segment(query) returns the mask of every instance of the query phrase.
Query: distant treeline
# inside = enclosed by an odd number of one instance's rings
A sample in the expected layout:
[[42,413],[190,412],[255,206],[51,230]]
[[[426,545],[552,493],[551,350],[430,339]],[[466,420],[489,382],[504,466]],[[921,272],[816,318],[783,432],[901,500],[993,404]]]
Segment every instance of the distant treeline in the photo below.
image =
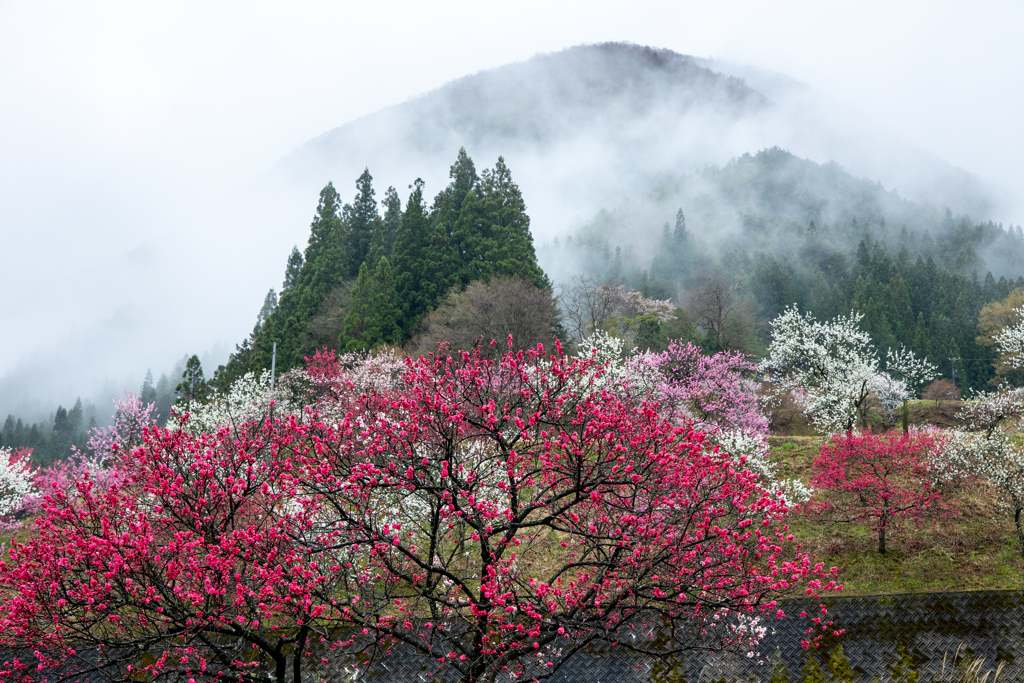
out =
[[[0,432],[0,448],[32,448],[32,463],[44,467],[69,457],[73,448],[84,451],[90,437],[89,432],[98,426],[98,419],[105,422],[112,411],[112,406],[101,410],[91,403],[84,405],[79,397],[71,409],[65,409],[62,405],[58,406],[50,421],[27,423],[13,415],[8,415]],[[153,403],[161,425],[165,423],[172,405],[178,398],[178,392],[174,383],[164,373],[154,385],[152,371],[148,371],[138,394],[141,400],[147,404]],[[175,370],[176,375],[185,364],[183,359]]]
[[[577,271],[595,281],[619,281],[654,298],[674,300],[685,308],[701,328],[694,338],[710,351],[719,350],[718,336],[705,334],[712,322],[700,308],[717,296],[731,318],[725,346],[759,354],[768,340],[769,322],[791,303],[824,319],[856,310],[866,314],[863,324],[881,350],[903,344],[936,363],[945,377],[952,375],[951,358],[955,360],[957,386],[984,388],[994,376],[992,349],[978,343],[978,316],[984,306],[1005,299],[1013,289],[1024,287],[1024,232],[1018,227],[976,222],[902,199],[871,181],[854,178],[834,164],[819,165],[774,148],[705,171],[659,194],[689,206],[675,210],[675,222],[656,230],[654,257],[645,261],[622,235],[637,233],[628,211],[602,212],[570,238],[541,246],[542,263],[573,263]],[[1004,272],[996,280],[987,264]],[[696,227],[687,227],[687,218],[695,218]]]
[[54,414],[52,423],[41,423],[24,424],[20,418],[8,414],[0,434],[0,448],[33,448],[32,459],[34,463],[45,466],[66,458],[70,452],[72,447],[83,448],[88,440],[87,431],[96,426],[95,411],[94,407],[90,406],[90,415],[86,418],[81,399],[78,399],[73,407],[69,410],[60,405]]

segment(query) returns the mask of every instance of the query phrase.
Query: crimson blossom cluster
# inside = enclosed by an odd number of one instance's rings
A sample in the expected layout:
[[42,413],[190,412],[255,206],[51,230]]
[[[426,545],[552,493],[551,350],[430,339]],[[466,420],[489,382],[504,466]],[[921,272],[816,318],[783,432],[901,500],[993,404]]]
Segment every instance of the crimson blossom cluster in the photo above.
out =
[[[129,448],[111,448],[114,475],[98,480],[86,470],[72,487],[54,486],[44,494],[34,531],[0,563],[0,646],[27,654],[4,663],[0,678],[14,680],[42,670],[65,672],[98,667],[121,679],[180,671],[198,680],[301,679],[311,657],[371,664],[397,647],[410,648],[438,669],[471,683],[509,674],[546,679],[583,647],[614,646],[663,656],[695,649],[750,648],[756,619],[780,617],[779,598],[836,589],[835,574],[798,549],[785,523],[788,506],[737,459],[709,445],[703,432],[665,420],[655,403],[600,381],[602,365],[540,348],[485,358],[478,353],[438,354],[408,362],[396,381],[358,385],[330,353],[319,354],[305,371],[309,400],[300,408],[198,434],[179,426],[145,428]],[[656,626],[668,639],[631,638]]]

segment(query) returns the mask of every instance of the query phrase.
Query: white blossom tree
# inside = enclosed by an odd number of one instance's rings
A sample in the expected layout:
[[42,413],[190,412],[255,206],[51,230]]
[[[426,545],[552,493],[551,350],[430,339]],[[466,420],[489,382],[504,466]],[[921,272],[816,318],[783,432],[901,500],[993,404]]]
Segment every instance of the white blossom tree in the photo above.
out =
[[604,389],[618,389],[627,387],[636,394],[649,395],[662,379],[656,365],[650,361],[652,354],[639,352],[627,353],[625,349],[625,341],[602,330],[597,330],[579,342],[580,358],[595,360],[591,373],[591,388],[596,391]]
[[7,449],[0,449],[0,528],[10,528],[12,524],[11,516],[24,509],[26,499],[35,494],[34,478],[35,472],[30,461],[30,449]]
[[187,412],[189,416],[184,428],[193,434],[211,434],[226,426],[235,431],[243,425],[258,423],[269,416],[270,405],[274,399],[269,371],[263,371],[259,377],[250,371],[238,379],[225,391],[211,395],[205,403],[193,402],[185,406],[176,406],[175,411],[182,415]]
[[863,315],[857,312],[825,322],[816,320],[811,314],[801,314],[795,306],[790,306],[772,322],[772,339],[767,356],[759,366],[765,377],[785,390],[800,389],[807,393],[804,407],[814,425],[825,432],[852,431],[858,419],[865,420],[869,397],[875,396],[889,412],[913,395],[913,388],[934,377],[935,367],[926,360],[916,358],[912,351],[903,348],[887,353],[887,368],[883,370],[869,334],[858,327]]
[[1007,431],[1024,411],[1024,389],[1011,389],[1001,386],[997,391],[975,394],[971,400],[965,402],[957,417],[963,428],[952,431],[948,440],[935,455],[935,463],[949,479],[957,479],[967,476],[977,476],[998,491],[1003,502],[1013,515],[1020,553],[1024,557],[1024,452]]
[[1014,313],[1020,321],[1016,324],[1006,327],[993,337],[1001,355],[1005,356],[1007,365],[1015,369],[1024,368],[1024,306],[1014,309]]
[[890,428],[895,423],[895,408],[902,403],[903,430],[905,434],[909,429],[909,416],[908,401],[927,383],[936,377],[936,366],[925,359],[917,359],[912,352],[902,347],[897,351],[887,349],[886,360],[886,373],[895,385],[894,390],[886,391],[885,382],[880,382],[875,392],[890,417]]

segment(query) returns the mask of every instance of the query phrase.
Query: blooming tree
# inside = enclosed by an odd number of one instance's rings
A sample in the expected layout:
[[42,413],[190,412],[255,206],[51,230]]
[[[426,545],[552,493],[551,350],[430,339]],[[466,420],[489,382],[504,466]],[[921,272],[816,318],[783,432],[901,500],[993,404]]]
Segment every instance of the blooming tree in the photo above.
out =
[[903,433],[909,433],[909,416],[908,401],[927,383],[936,377],[937,367],[925,359],[919,359],[914,356],[913,352],[902,347],[897,352],[887,348],[885,374],[880,376],[876,382],[874,389],[880,403],[889,416],[889,427],[895,426],[895,408],[902,403]]
[[[333,350],[319,349],[313,356],[305,358],[305,367],[295,369],[282,376],[275,398],[287,407],[286,411],[301,417],[305,409],[311,410],[324,420],[343,417],[347,408],[349,399],[368,391],[383,391],[397,388],[406,369],[405,359],[392,347],[381,347],[370,353],[363,351],[348,352],[339,356]],[[283,414],[281,406],[275,405],[276,414]]]
[[887,370],[880,369],[878,354],[874,349],[869,335],[858,327],[863,315],[856,312],[823,323],[792,306],[788,308],[771,323],[772,339],[767,356],[759,366],[765,377],[785,390],[801,389],[806,393],[806,411],[815,425],[825,432],[852,431],[859,417],[864,421],[869,398],[873,395],[880,396],[884,408],[890,411],[912,395],[912,389],[933,377],[935,368],[925,360],[917,359],[911,351],[904,348],[887,354]]
[[271,388],[270,371],[264,371],[257,377],[253,372],[248,372],[233,382],[225,391],[211,394],[205,402],[193,402],[176,406],[173,412],[180,418],[187,414],[188,420],[172,420],[170,424],[176,424],[194,434],[214,433],[222,426],[229,426],[236,431],[241,426],[257,427],[262,420],[269,418],[271,405],[275,398]]
[[89,480],[94,487],[105,489],[120,473],[120,469],[113,465],[125,454],[141,443],[144,431],[156,425],[155,404],[145,404],[131,392],[122,397],[114,397],[115,412],[110,426],[93,429],[84,453],[73,447],[71,455],[67,460],[57,462],[37,472],[34,480],[37,490],[26,499],[27,508],[33,513],[39,513],[45,496],[58,488],[67,495],[74,495],[78,482]]
[[[834,575],[789,544],[785,502],[761,488],[757,475],[706,443],[703,433],[675,428],[629,391],[593,390],[593,362],[537,351],[490,359],[468,354],[455,358],[441,355],[409,362],[399,383],[354,392],[337,363],[323,355],[307,371],[327,384],[305,417],[279,416],[252,429],[221,428],[215,435],[194,435],[187,430],[145,429],[140,443],[115,462],[119,474],[103,489],[84,476],[70,492],[56,487],[44,499],[34,538],[13,545],[9,560],[0,564],[0,646],[36,653],[26,661],[8,661],[5,670],[105,668],[113,677],[160,676],[174,670],[195,678],[256,679],[266,661],[276,681],[302,681],[302,659],[314,644],[322,657],[344,657],[356,647],[371,662],[399,644],[411,648],[467,683],[512,674],[546,679],[582,647],[612,644],[663,655],[691,648],[748,648],[756,645],[759,617],[780,615],[776,599],[796,591],[812,594],[835,587]],[[667,640],[631,636],[669,625]],[[315,405],[328,406],[330,418],[322,420]]]
[[13,515],[24,509],[26,502],[35,492],[34,477],[35,473],[30,461],[31,449],[23,448],[16,449],[6,448],[0,450],[0,528],[10,528],[14,525]]
[[[404,643],[436,661],[439,669],[454,668],[464,681],[490,681],[506,670],[517,676],[548,678],[576,651],[601,642],[665,654],[695,647],[721,647],[749,641],[750,629],[736,628],[741,619],[777,613],[776,598],[802,583],[811,593],[834,586],[830,575],[803,553],[784,558],[786,504],[760,487],[757,476],[705,443],[702,433],[678,429],[659,417],[654,405],[636,400],[630,392],[592,391],[593,361],[537,351],[488,360],[474,353],[455,358],[440,355],[411,362],[400,392],[363,393],[340,428],[320,435],[302,485],[326,506],[316,538],[332,538],[333,561],[352,570],[344,576],[345,617],[377,639]],[[626,635],[653,623],[672,625],[670,642],[634,640]]]
[[758,391],[759,386],[750,375],[756,367],[744,354],[723,351],[708,357],[695,345],[678,341],[671,342],[667,352],[636,352],[624,354],[624,340],[599,331],[583,341],[583,359],[592,359],[590,389],[600,391],[610,388],[618,393],[629,392],[639,400],[653,397],[658,403],[660,415],[678,425],[704,432],[709,445],[715,446],[758,475],[762,486],[783,496],[789,504],[807,502],[812,492],[801,481],[779,479],[769,455],[767,419],[760,407],[763,400]]
[[617,392],[629,391],[638,397],[650,396],[662,379],[658,361],[658,355],[647,352],[626,353],[624,339],[599,330],[579,342],[581,359],[592,361],[586,365],[590,368],[591,374],[586,381],[590,389],[595,391],[610,390]]
[[115,410],[111,426],[96,428],[92,432],[87,448],[100,462],[109,461],[130,450],[141,443],[144,431],[156,425],[155,403],[146,404],[140,398],[129,392],[123,397],[114,397]]
[[779,479],[769,455],[768,434],[768,420],[762,409],[758,383],[753,377],[756,366],[747,355],[738,352],[724,351],[708,356],[695,344],[674,340],[665,353],[645,354],[659,373],[655,392],[662,414],[677,424],[686,424],[707,433],[709,440],[759,476],[762,487],[783,495],[788,504],[803,503],[810,499],[811,491],[801,481]]
[[1013,389],[1002,387],[996,391],[976,394],[971,400],[965,402],[957,417],[963,427],[952,432],[947,442],[936,451],[936,459],[944,467],[946,476],[951,478],[978,477],[997,490],[1013,515],[1020,553],[1024,557],[1024,452],[1007,430],[1024,412],[1024,388]]
[[290,447],[301,448],[302,428],[293,422],[257,431],[223,429],[214,437],[158,428],[144,430],[140,445],[116,460],[117,475],[98,488],[86,472],[70,492],[55,486],[44,497],[34,536],[22,543],[13,542],[8,559],[0,563],[0,647],[36,653],[26,659],[10,659],[0,667],[0,678],[21,676],[31,668],[68,675],[98,670],[113,678],[157,678],[177,670],[192,678],[246,680],[255,676],[262,660],[269,660],[276,681],[283,682],[290,667],[294,681],[301,681],[301,664],[310,633],[323,634],[333,615],[338,568],[319,562],[293,540],[308,526],[313,507],[296,503]]
[[1024,307],[1019,307],[1012,312],[1019,322],[1004,328],[993,337],[1001,356],[1005,356],[1007,365],[1015,370],[1024,367]]
[[929,433],[875,435],[870,433],[858,434],[833,435],[832,440],[824,445],[813,463],[812,485],[832,494],[832,500],[817,502],[818,511],[829,514],[831,520],[866,524],[877,532],[879,553],[886,553],[887,533],[905,519],[919,520],[921,514],[937,503],[942,494],[934,484],[934,472],[930,469],[928,457],[936,449],[936,435]]
[[654,357],[664,379],[657,386],[658,398],[667,416],[674,419],[687,418],[694,421],[695,428],[711,433],[720,429],[739,432],[762,437],[768,434],[768,422],[758,403],[758,384],[752,376],[757,367],[746,354],[732,351],[724,351],[708,356],[696,345],[676,340],[671,342],[667,351]]

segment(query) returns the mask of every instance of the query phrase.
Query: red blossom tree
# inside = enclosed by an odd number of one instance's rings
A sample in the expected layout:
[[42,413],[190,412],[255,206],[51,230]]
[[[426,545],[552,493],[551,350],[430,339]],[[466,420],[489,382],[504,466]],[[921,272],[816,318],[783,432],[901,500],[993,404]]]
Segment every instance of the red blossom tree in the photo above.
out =
[[817,511],[833,520],[864,524],[878,533],[878,553],[885,553],[887,534],[905,520],[920,521],[920,515],[937,504],[942,494],[934,485],[935,473],[929,470],[927,457],[936,447],[936,436],[928,433],[908,434],[889,433],[878,435],[869,433],[834,435],[823,447],[813,463],[812,486],[829,492],[832,500],[816,502]]
[[[657,414],[655,405],[633,399],[631,392],[594,391],[592,362],[532,351],[489,360],[472,353],[453,358],[442,355],[411,362],[400,392],[362,395],[353,418],[319,441],[303,483],[325,506],[320,540],[331,536],[338,563],[353,569],[346,579],[346,618],[378,639],[404,644],[459,672],[463,681],[491,681],[507,670],[528,678],[548,679],[574,653],[591,645],[615,643],[659,656],[694,648],[734,647],[749,640],[751,620],[763,614],[776,615],[775,599],[796,589],[809,592],[835,585],[806,554],[783,555],[790,536],[782,519],[787,509],[739,464],[705,446],[703,434],[675,428]],[[669,625],[673,638],[656,643],[628,637],[650,624]]]
[[[30,666],[64,671],[99,666],[118,678],[183,671],[195,679],[266,680],[260,660],[269,661],[274,680],[302,681],[302,662],[314,645],[321,657],[347,657],[358,647],[368,663],[396,646],[409,648],[469,682],[492,681],[508,672],[545,680],[582,647],[610,643],[661,656],[694,648],[744,647],[757,638],[756,618],[778,615],[777,597],[834,588],[833,575],[790,544],[784,505],[730,458],[704,446],[703,434],[676,428],[658,416],[654,406],[606,389],[594,392],[591,362],[522,351],[491,360],[468,354],[411,360],[400,383],[354,392],[333,360],[322,356],[309,370],[337,393],[326,420],[313,413],[210,436],[148,428],[140,445],[117,460],[118,475],[101,491],[86,477],[71,491],[55,488],[45,500],[34,538],[15,544],[0,570],[0,646],[34,652]],[[668,639],[633,638],[640,628],[656,626],[672,634]],[[3,668],[15,679],[29,662],[11,662]]]
[[23,543],[13,543],[8,559],[0,563],[0,646],[36,654],[2,663],[0,679],[16,680],[34,668],[64,675],[100,671],[114,678],[155,677],[181,671],[189,678],[243,680],[254,676],[261,659],[268,660],[277,680],[284,681],[289,662],[297,682],[310,623],[327,623],[333,615],[323,596],[336,588],[337,572],[319,564],[293,539],[309,526],[309,509],[297,505],[290,448],[302,437],[301,429],[279,424],[251,438],[232,436],[226,428],[220,435],[195,437],[184,431],[146,428],[140,446],[116,461],[116,474],[99,487],[86,469],[73,488],[50,487],[43,499],[34,537]]

